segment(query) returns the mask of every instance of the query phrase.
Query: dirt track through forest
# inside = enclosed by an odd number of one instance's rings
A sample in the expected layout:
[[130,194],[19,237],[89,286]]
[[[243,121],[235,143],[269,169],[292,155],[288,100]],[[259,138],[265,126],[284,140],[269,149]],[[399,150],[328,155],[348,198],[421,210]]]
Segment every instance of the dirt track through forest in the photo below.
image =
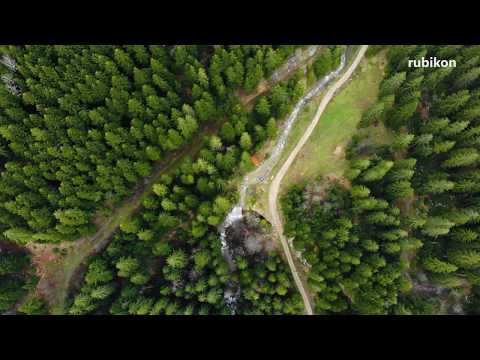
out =
[[268,197],[269,208],[272,218],[272,224],[279,237],[295,282],[304,302],[306,313],[308,315],[313,315],[313,309],[310,298],[300,277],[297,270],[286,238],[283,233],[283,226],[278,212],[277,203],[279,190],[281,182],[296,157],[311,135],[321,116],[330,101],[337,90],[341,88],[351,76],[363,57],[369,45],[363,45],[360,49],[351,65],[338,81],[329,89],[322,99],[315,115],[307,129],[278,172],[270,185]]

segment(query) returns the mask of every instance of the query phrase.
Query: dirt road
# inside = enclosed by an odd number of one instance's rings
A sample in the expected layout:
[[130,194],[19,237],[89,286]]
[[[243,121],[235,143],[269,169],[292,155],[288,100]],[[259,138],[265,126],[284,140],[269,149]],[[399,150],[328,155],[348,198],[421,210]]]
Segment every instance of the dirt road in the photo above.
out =
[[[205,136],[218,132],[222,124],[221,122],[205,127],[197,136],[193,143],[172,154],[166,159],[157,163],[153,174],[147,178],[138,186],[134,195],[123,202],[109,217],[98,224],[97,232],[92,236],[79,239],[74,242],[65,242],[57,245],[49,244],[29,244],[27,247],[33,255],[33,262],[36,267],[40,280],[37,286],[37,291],[49,304],[52,314],[62,314],[65,310],[65,302],[70,291],[79,285],[82,279],[82,270],[88,258],[102,251],[110,243],[112,236],[117,230],[121,222],[127,219],[140,209],[142,199],[152,191],[152,187],[163,173],[167,173],[186,157],[195,155],[200,149]],[[259,96],[268,91],[276,84],[289,78],[296,70],[313,61],[319,53],[321,46],[317,45],[312,45],[289,58],[268,80],[263,80],[252,94],[237,94],[244,105],[249,105]],[[66,250],[66,255],[61,256],[52,252],[55,247]]]
[[313,315],[313,311],[312,304],[298,273],[286,238],[283,233],[283,227],[277,207],[277,199],[280,186],[282,180],[301,149],[310,137],[323,112],[337,90],[342,87],[351,76],[363,57],[369,45],[362,45],[353,62],[342,76],[325,94],[312,120],[307,129],[278,172],[270,185],[268,197],[269,206],[269,210],[272,216],[272,224],[279,237],[294,279],[303,299],[307,315]]

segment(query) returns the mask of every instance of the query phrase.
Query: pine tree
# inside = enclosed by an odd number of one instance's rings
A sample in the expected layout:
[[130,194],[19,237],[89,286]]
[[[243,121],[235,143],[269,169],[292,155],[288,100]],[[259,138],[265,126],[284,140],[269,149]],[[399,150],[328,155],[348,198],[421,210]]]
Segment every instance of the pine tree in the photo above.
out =
[[295,86],[292,93],[292,101],[295,102],[299,100],[305,93],[305,86],[303,81],[298,81]]
[[97,258],[91,262],[88,268],[85,278],[86,283],[90,285],[95,285],[99,283],[104,283],[113,280],[114,273],[108,268],[107,262]]
[[466,249],[462,250],[458,249],[459,250],[452,250],[448,252],[448,259],[454,264],[461,268],[469,269],[478,267],[480,264],[480,252],[475,250],[470,250]]
[[391,181],[406,180],[410,180],[413,176],[415,172],[416,171],[406,168],[398,168],[395,163],[394,167],[389,172],[387,176],[387,178]]
[[388,218],[388,216],[385,212],[381,211],[377,211],[369,214],[365,219],[365,221],[369,223],[380,224],[385,224]]
[[440,180],[431,180],[424,183],[421,189],[422,193],[427,194],[440,194],[453,189],[455,185],[455,183],[451,181],[439,179]]
[[194,259],[196,269],[201,270],[207,266],[210,262],[211,259],[208,251],[203,250],[196,253],[195,252]]
[[277,127],[275,119],[272,116],[268,121],[266,125],[267,133],[269,138],[271,139],[275,138],[275,137],[277,133]]
[[455,241],[462,243],[470,243],[476,240],[478,236],[477,232],[470,229],[464,228],[454,228],[450,233],[451,238]]
[[129,277],[138,269],[139,265],[138,261],[136,258],[132,257],[123,257],[118,260],[116,264],[116,268],[120,271],[118,271],[118,276],[121,277]]
[[407,134],[397,134],[391,146],[394,151],[398,151],[402,150],[407,149],[410,144],[414,139],[416,137],[412,134]]
[[313,65],[313,67],[316,77],[319,78],[324,76],[334,67],[332,54],[331,49],[327,47],[323,49],[321,54],[318,58]]
[[24,303],[19,306],[18,311],[21,313],[29,315],[47,315],[48,313],[47,307],[44,300],[38,297],[29,297]]
[[222,127],[220,133],[221,138],[228,143],[230,143],[230,144],[234,142],[236,134],[234,129],[230,122],[226,122]]
[[243,132],[240,138],[240,145],[242,149],[247,150],[252,146],[252,142],[250,136],[247,132]]
[[467,72],[455,79],[454,84],[454,88],[457,89],[464,89],[468,88],[471,84],[477,80],[480,75],[480,67],[474,67]]
[[406,180],[402,180],[391,183],[386,188],[386,190],[387,194],[393,199],[403,198],[413,196],[414,191],[412,187],[411,186],[410,181]]
[[418,104],[418,100],[415,99],[403,105],[394,108],[389,111],[387,116],[386,121],[389,127],[393,129],[398,129],[404,126],[408,125],[409,120],[415,112],[417,108]]
[[480,116],[480,104],[478,105],[470,106],[464,109],[457,114],[456,115],[456,119],[459,121],[473,121],[479,118]]
[[479,215],[480,214],[476,211],[471,209],[462,208],[464,209],[453,209],[453,208],[446,211],[444,211],[443,216],[447,218],[451,221],[455,223],[457,225],[463,225],[471,221],[476,220],[478,219]]
[[93,289],[90,295],[93,299],[101,300],[105,299],[112,294],[115,290],[115,286],[112,284],[105,284],[107,285],[102,285],[97,287]]
[[440,235],[444,235],[449,233],[451,227],[455,225],[454,223],[446,219],[439,217],[428,217],[423,227],[422,232],[427,235],[431,237],[437,237]]
[[149,82],[149,78],[148,73],[145,69],[139,69],[135,67],[134,66],[133,72],[134,78],[134,82],[136,86],[141,87]]
[[450,137],[454,137],[460,133],[467,128],[470,122],[468,121],[455,121],[445,128],[442,132],[443,136]]
[[467,166],[475,164],[480,156],[478,152],[475,148],[462,148],[454,150],[449,153],[449,158],[443,162],[441,166],[447,168],[451,168],[458,167]]
[[270,74],[274,72],[280,64],[281,60],[277,52],[272,49],[268,49],[268,50],[265,57],[265,67],[267,74]]
[[361,198],[368,197],[370,194],[370,188],[369,190],[366,186],[360,185],[355,185],[350,190],[352,197],[357,198]]
[[363,247],[368,251],[371,252],[376,252],[378,251],[380,247],[379,247],[378,243],[373,240],[369,239],[365,239],[367,240],[362,240],[361,245]]
[[422,125],[421,130],[422,133],[427,134],[441,134],[446,127],[450,124],[450,120],[445,117],[443,118],[430,119],[429,121]]
[[220,138],[216,136],[212,136],[210,139],[209,144],[210,149],[213,151],[219,151],[222,147],[223,146]]
[[364,172],[362,177],[362,181],[366,182],[370,182],[377,181],[383,178],[392,167],[395,163],[392,161],[386,160],[382,160],[376,165],[370,168]]
[[458,267],[445,261],[443,261],[437,258],[431,257],[429,257],[424,260],[423,261],[423,265],[426,270],[437,273],[448,273],[455,272],[458,268]]
[[351,181],[355,180],[361,173],[361,171],[360,169],[352,168],[348,168],[350,169],[346,170],[345,175],[346,178]]
[[5,253],[0,253],[0,276],[19,273],[23,271],[25,267],[29,265],[29,259],[26,255],[11,253],[13,254]]
[[133,233],[138,233],[140,230],[141,224],[140,219],[136,218],[130,220],[126,220],[120,224],[120,228],[123,232],[128,234]]
[[270,104],[266,96],[260,98],[255,107],[256,112],[259,116],[262,121],[266,121],[267,119],[271,117]]
[[368,127],[376,121],[382,121],[385,109],[385,104],[382,102],[377,102],[366,111],[363,113],[362,118],[359,124],[360,129],[361,128]]
[[283,118],[287,114],[289,107],[289,96],[286,85],[277,84],[272,88],[271,93],[271,109],[273,113],[276,118]]
[[120,66],[128,75],[132,75],[134,66],[133,62],[130,57],[126,52],[119,48],[114,49],[114,56],[115,60]]
[[21,244],[26,244],[31,241],[33,240],[33,233],[25,229],[19,228],[11,228],[4,232],[5,237],[14,242]]
[[181,117],[177,119],[178,124],[178,128],[183,138],[187,139],[187,140],[192,138],[194,133],[196,132],[198,128],[198,124],[196,119],[193,116],[189,115],[184,116],[186,117]]
[[432,152],[436,154],[445,153],[449,151],[455,146],[455,141],[451,141],[448,140],[444,141],[436,141],[432,143],[433,147],[432,148]]
[[158,242],[154,245],[153,252],[154,255],[159,256],[165,257],[171,254],[172,250],[171,246],[166,242],[165,241],[162,241]]
[[180,250],[176,250],[169,256],[168,257],[166,261],[168,265],[175,269],[183,269],[187,264],[187,257],[184,251]]
[[470,98],[469,90],[463,90],[456,93],[446,97],[440,99],[434,104],[435,112],[440,115],[447,116],[456,112],[460,110],[467,103]]
[[231,205],[230,201],[226,198],[222,196],[217,196],[217,197],[214,202],[213,207],[213,212],[219,215],[222,215],[226,213],[230,210]]
[[404,72],[400,72],[388,78],[384,79],[380,87],[380,95],[379,93],[380,98],[390,95],[395,93],[397,89],[399,89],[401,85],[402,85],[406,78],[406,73]]

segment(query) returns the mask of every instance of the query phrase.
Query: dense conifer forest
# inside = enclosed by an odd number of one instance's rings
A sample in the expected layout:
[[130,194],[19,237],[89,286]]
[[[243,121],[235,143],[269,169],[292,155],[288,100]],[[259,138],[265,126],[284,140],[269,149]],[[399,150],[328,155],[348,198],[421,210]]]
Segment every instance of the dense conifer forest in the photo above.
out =
[[[39,273],[32,258],[32,245],[55,246],[94,238],[100,224],[125,202],[136,201],[140,204],[114,231],[105,248],[89,257],[80,271],[79,282],[69,289],[63,312],[72,315],[99,314],[123,315],[304,314],[304,305],[280,246],[267,250],[255,244],[229,262],[222,252],[219,228],[239,197],[235,180],[255,167],[252,158],[265,143],[276,138],[280,125],[311,85],[337,67],[345,46],[320,46],[310,63],[276,82],[269,80],[288,60],[309,46],[263,45],[126,45],[36,45],[0,47],[0,312],[37,315],[50,313],[50,305],[38,290]],[[294,185],[280,198],[285,233],[305,262],[305,281],[317,314],[402,314],[479,313],[480,301],[480,46],[398,45],[369,47],[368,58],[384,52],[388,60],[377,101],[365,111],[346,150],[347,168],[340,180],[323,178]],[[408,60],[423,58],[455,59],[456,68],[409,68]],[[375,143],[365,134],[382,128],[392,141]],[[255,225],[265,233],[272,231],[266,219]],[[311,188],[322,188],[322,196],[312,199]]]
[[[297,73],[285,83],[274,86],[268,95],[260,97],[251,112],[238,104],[226,115],[230,120],[223,124],[218,135],[213,135],[206,140],[196,159],[187,159],[171,174],[162,176],[160,180],[153,188],[154,194],[143,201],[143,208],[136,218],[120,225],[121,233],[116,235],[103,256],[94,260],[88,267],[85,284],[74,298],[69,314],[101,313],[125,314],[302,314],[303,303],[295,288],[287,266],[276,252],[265,253],[261,251],[235,258],[236,270],[231,271],[220,250],[218,227],[234,203],[236,194],[234,190],[224,188],[227,181],[237,171],[244,172],[252,167],[250,156],[267,138],[275,135],[276,121],[289,112],[293,102],[306,91],[301,81],[301,74]],[[329,64],[332,69],[338,62],[338,57]],[[234,304],[235,293],[240,294]],[[98,275],[104,280],[95,281]]]
[[[478,234],[480,217],[478,176],[479,171],[480,57],[480,46],[389,46],[388,51],[388,64],[377,103],[364,113],[359,127],[367,129],[384,124],[394,136],[390,145],[376,146],[365,142],[361,136],[354,136],[349,146],[350,168],[345,174],[348,185],[326,184],[327,193],[322,201],[307,207],[308,186],[302,185],[294,186],[282,200],[289,235],[295,237],[294,244],[312,266],[308,282],[315,295],[318,312],[335,313],[385,314],[429,314],[437,312],[440,306],[433,295],[418,294],[422,287],[418,282],[419,275],[428,277],[429,285],[440,290],[449,289],[463,300],[466,312],[478,312],[480,253]],[[417,59],[431,57],[456,60],[456,68],[408,68],[408,59]],[[383,49],[372,48],[370,54]]]
[[[90,234],[95,231],[92,220],[97,211],[105,211],[133,193],[134,186],[151,174],[156,164],[174,151],[186,146],[204,128],[220,123],[228,114],[237,116],[223,126],[221,134],[226,144],[243,145],[238,149],[249,150],[252,139],[264,137],[264,126],[253,130],[254,124],[248,124],[235,102],[234,89],[254,90],[261,79],[272,73],[296,47],[292,46],[279,47],[265,46],[177,46],[173,48],[161,46],[60,46],[18,46],[2,47],[2,73],[6,86],[0,87],[0,150],[2,171],[0,220],[2,231],[9,240],[22,244],[32,241],[53,243]],[[232,148],[226,159],[218,160],[224,168],[233,169],[232,159],[239,152]],[[223,146],[218,137],[211,140],[214,150]]]
[[[7,46],[1,47],[3,84],[0,88],[0,122],[1,186],[0,227],[4,242],[22,246],[34,243],[61,243],[96,234],[95,217],[108,217],[120,202],[132,196],[142,186],[142,182],[167,160],[176,156],[186,148],[188,155],[169,171],[162,174],[154,185],[152,194],[143,198],[140,211],[122,223],[105,252],[89,260],[83,285],[69,301],[68,314],[106,313],[115,314],[225,314],[233,311],[224,294],[227,287],[242,294],[234,309],[238,313],[302,313],[302,305],[283,260],[276,252],[257,254],[236,259],[237,271],[232,274],[221,254],[217,228],[235,200],[235,191],[226,188],[228,178],[252,167],[250,156],[267,138],[275,136],[278,121],[289,112],[291,106],[306,90],[301,73],[294,74],[286,81],[275,85],[270,93],[260,97],[252,109],[239,101],[239,95],[252,93],[262,79],[267,79],[299,46]],[[24,291],[23,266],[9,269],[19,275],[5,280],[5,297],[2,310],[6,310],[28,292]],[[40,313],[45,310],[43,300],[34,295],[17,311]],[[328,50],[328,60],[333,67],[333,58]]]

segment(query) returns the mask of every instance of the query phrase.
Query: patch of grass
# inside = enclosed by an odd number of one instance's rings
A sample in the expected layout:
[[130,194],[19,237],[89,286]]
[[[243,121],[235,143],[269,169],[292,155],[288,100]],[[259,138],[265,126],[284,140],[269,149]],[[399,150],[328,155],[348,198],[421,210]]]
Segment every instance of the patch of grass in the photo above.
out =
[[[345,152],[346,147],[351,137],[357,130],[357,125],[361,118],[362,113],[377,100],[379,84],[383,76],[384,53],[383,52],[369,59],[364,59],[350,81],[346,85],[330,102],[310,138],[298,155],[282,182],[281,193],[292,185],[305,180],[312,180],[321,175],[332,174],[338,176],[342,175],[346,167]],[[317,99],[307,106],[306,110],[301,114],[297,125],[291,137],[291,143],[296,143],[295,139],[299,138],[314,115],[322,94]],[[384,127],[380,126],[370,136],[378,137],[381,143],[387,136]]]

